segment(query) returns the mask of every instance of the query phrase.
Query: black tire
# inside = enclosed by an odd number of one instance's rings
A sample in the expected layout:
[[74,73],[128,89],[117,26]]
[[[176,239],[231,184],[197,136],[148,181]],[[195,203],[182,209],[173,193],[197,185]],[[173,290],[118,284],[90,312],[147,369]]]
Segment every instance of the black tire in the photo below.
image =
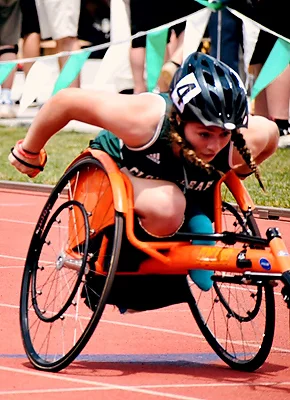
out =
[[[242,274],[220,273],[216,272],[213,277],[213,288],[208,292],[203,292],[194,285],[192,281],[188,278],[191,294],[188,301],[190,309],[202,333],[211,347],[221,359],[233,369],[243,371],[253,371],[262,366],[270,353],[273,341],[275,325],[275,305],[273,287],[267,282],[245,282],[242,278]],[[231,220],[232,224],[231,230],[227,226],[224,230],[244,233],[260,237],[260,233],[252,212],[243,213],[231,204],[223,202],[223,212],[227,214],[227,220]]]
[[[20,304],[20,323],[23,344],[27,355],[33,366],[40,370],[56,372],[66,367],[79,355],[90,339],[102,315],[111,289],[118,264],[123,232],[123,215],[115,211],[109,179],[103,166],[99,161],[87,156],[73,165],[63,176],[54,188],[41,213],[31,240],[22,280]],[[96,259],[107,273],[101,273],[95,270]],[[88,193],[95,193],[94,203],[88,201]]]

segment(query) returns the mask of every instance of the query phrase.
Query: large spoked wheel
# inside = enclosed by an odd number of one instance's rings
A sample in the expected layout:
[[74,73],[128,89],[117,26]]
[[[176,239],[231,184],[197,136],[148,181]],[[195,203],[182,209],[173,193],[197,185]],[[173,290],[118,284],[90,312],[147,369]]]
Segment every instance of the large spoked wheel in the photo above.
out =
[[[189,299],[189,305],[193,315],[202,333],[209,344],[219,357],[233,369],[244,371],[254,371],[263,365],[271,350],[274,335],[275,321],[275,308],[273,288],[268,282],[245,282],[242,278],[242,274],[220,273],[216,272],[213,278],[214,282],[212,289],[208,292],[204,292],[197,288],[188,277],[188,281],[192,295]],[[224,202],[223,206],[224,230],[239,232],[260,237],[260,233],[255,220],[251,212],[243,213],[231,204]]]
[[65,173],[53,190],[41,213],[30,244],[22,281],[20,305],[20,321],[23,344],[28,358],[36,368],[47,371],[58,371],[68,366],[79,354],[88,342],[102,316],[118,264],[123,230],[123,216],[114,209],[111,185],[103,165],[97,160],[87,156],[75,164]]

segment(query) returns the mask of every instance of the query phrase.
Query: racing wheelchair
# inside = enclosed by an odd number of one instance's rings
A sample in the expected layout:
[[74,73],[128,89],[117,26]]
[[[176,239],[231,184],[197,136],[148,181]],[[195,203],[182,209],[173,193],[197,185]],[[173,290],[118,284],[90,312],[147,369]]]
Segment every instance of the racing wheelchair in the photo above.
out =
[[[224,175],[215,187],[214,198],[213,234],[196,234],[178,231],[171,239],[162,240],[142,235],[134,213],[132,185],[108,154],[98,150],[86,149],[68,167],[52,191],[39,217],[29,246],[22,280],[20,304],[20,321],[22,340],[28,358],[34,367],[41,370],[57,372],[68,366],[82,351],[95,331],[106,305],[111,304],[122,309],[149,310],[186,302],[202,334],[217,355],[234,370],[253,371],[262,366],[271,351],[275,327],[275,304],[273,282],[280,281],[284,300],[290,309],[290,256],[277,228],[268,228],[265,239],[261,235],[253,215],[254,204],[239,178],[231,171]],[[188,269],[214,270],[212,289],[206,292],[199,289],[188,276]],[[215,246],[192,244],[192,240],[215,240]],[[223,201],[223,194],[225,190],[230,192],[233,202]]]

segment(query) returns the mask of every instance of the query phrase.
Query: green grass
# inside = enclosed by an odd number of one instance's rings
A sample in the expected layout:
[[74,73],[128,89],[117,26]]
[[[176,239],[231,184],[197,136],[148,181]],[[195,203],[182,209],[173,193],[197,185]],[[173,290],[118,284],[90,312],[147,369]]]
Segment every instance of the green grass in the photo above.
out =
[[260,205],[286,208],[290,208],[290,148],[285,148],[283,149],[279,149],[259,167],[261,172],[262,180],[266,190],[265,194],[260,188],[257,180],[252,176],[248,178],[244,181],[245,185],[254,201],[255,204]]
[[[63,131],[54,136],[49,142],[46,147],[48,154],[48,162],[44,172],[40,174],[33,180],[24,175],[20,174],[16,169],[11,167],[7,159],[10,149],[16,141],[24,137],[27,129],[19,128],[14,128],[0,127],[0,137],[1,141],[0,154],[0,180],[42,183],[45,184],[55,184],[62,174],[67,165],[88,145],[89,141],[95,135],[86,133],[67,132]],[[260,167],[263,182],[266,189],[266,194],[261,190],[257,181],[253,176],[247,178],[244,182],[252,197],[255,204],[275,207],[290,208],[290,148],[278,149],[274,155],[263,163]]]

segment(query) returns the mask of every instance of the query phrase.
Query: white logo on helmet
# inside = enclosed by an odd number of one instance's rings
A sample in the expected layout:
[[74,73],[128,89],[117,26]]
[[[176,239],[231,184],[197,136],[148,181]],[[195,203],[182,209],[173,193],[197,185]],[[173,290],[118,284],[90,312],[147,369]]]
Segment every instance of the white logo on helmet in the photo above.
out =
[[236,128],[236,125],[233,123],[228,122],[224,124],[224,128],[227,130],[232,130]]
[[201,92],[201,88],[193,72],[191,72],[191,73],[182,78],[176,85],[171,95],[173,102],[181,114],[184,110],[185,105],[188,103]]

